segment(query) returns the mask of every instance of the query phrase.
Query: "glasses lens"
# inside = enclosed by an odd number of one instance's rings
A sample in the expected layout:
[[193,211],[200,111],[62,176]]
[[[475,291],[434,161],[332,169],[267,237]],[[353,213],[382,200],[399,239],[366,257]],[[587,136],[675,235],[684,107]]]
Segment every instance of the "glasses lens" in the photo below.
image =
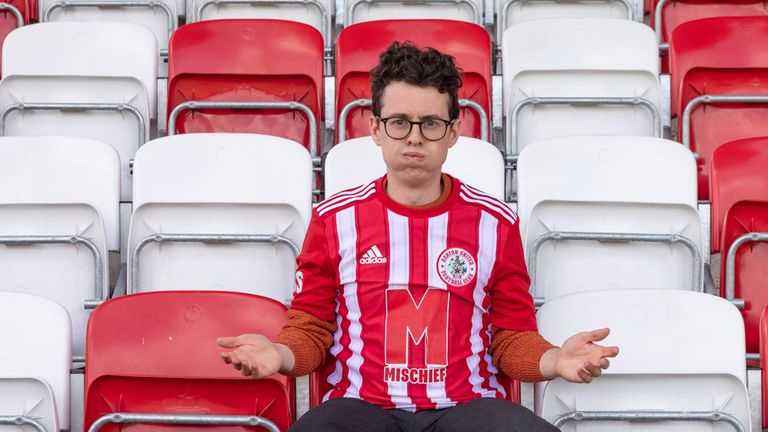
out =
[[411,124],[408,120],[404,119],[396,118],[390,118],[385,123],[385,131],[391,138],[396,139],[402,139],[406,137],[410,132],[411,128]]
[[439,120],[435,120],[429,119],[422,122],[421,127],[421,131],[425,139],[433,141],[439,140],[443,138],[447,130],[448,124]]

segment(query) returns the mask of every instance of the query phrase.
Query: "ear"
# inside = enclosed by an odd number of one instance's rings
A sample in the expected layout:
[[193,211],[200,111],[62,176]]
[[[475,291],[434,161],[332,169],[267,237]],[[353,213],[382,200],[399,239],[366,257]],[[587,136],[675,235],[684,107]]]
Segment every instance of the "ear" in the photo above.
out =
[[453,123],[450,128],[449,133],[449,143],[448,147],[450,148],[454,146],[458,140],[461,127],[461,120],[457,118]]
[[377,120],[372,114],[369,118],[369,128],[371,136],[375,144],[380,147],[381,145],[380,139],[380,135],[379,135],[381,131],[382,123]]

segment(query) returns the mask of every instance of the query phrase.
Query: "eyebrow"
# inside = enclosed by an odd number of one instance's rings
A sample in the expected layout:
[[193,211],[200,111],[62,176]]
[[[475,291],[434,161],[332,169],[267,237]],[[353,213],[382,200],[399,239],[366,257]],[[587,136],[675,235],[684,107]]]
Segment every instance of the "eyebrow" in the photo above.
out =
[[[395,117],[400,118],[409,118],[410,116],[404,113],[393,113],[387,116],[381,116],[384,118],[391,118]],[[433,119],[443,119],[440,115],[434,114],[429,114],[427,115],[419,118],[420,120]]]

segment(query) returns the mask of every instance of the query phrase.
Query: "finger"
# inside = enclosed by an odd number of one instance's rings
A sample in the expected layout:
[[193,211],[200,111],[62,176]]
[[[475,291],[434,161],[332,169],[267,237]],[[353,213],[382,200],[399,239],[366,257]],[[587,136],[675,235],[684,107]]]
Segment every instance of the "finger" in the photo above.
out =
[[232,363],[230,353],[228,352],[220,352],[222,359],[226,364],[230,364]]
[[233,337],[229,336],[231,337],[223,337],[217,338],[217,344],[222,347],[227,348],[234,348],[238,346],[237,341],[238,337]]
[[606,347],[602,347],[601,352],[601,357],[616,357],[619,353],[619,348],[616,346],[610,346]]
[[236,352],[231,352],[230,355],[231,363],[234,368],[238,370],[240,370],[242,365],[242,361]]
[[610,333],[610,329],[608,328],[600,328],[602,329],[598,329],[588,332],[587,333],[587,339],[592,342],[594,342],[602,340],[606,338]]
[[586,371],[584,370],[578,370],[578,375],[581,380],[581,382],[586,383],[590,383],[592,379],[591,375]]
[[246,366],[247,365],[242,365],[240,369],[240,373],[244,376],[249,376],[251,375],[251,371],[250,367]]
[[606,358],[601,358],[599,361],[599,365],[602,369],[606,369],[609,368],[610,364],[610,361]]
[[598,377],[602,375],[602,370],[598,365],[588,364],[584,368],[589,372],[592,377]]

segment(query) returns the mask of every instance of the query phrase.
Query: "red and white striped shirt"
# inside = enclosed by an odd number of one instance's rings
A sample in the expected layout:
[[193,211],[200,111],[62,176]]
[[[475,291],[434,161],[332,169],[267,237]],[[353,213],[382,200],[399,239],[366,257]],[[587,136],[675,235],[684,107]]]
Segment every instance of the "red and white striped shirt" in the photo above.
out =
[[383,186],[384,178],[331,196],[315,209],[298,262],[296,293],[291,307],[311,314],[322,320],[338,322],[331,353],[336,365],[325,378],[333,388],[324,398],[360,398],[384,408],[419,410],[445,408],[480,397],[505,397],[504,390],[494,377],[497,372],[488,353],[491,327],[525,331],[536,330],[533,301],[528,291],[529,284],[516,216],[504,203],[451,177],[451,195],[442,204],[426,209],[414,209],[400,205],[387,196]]

